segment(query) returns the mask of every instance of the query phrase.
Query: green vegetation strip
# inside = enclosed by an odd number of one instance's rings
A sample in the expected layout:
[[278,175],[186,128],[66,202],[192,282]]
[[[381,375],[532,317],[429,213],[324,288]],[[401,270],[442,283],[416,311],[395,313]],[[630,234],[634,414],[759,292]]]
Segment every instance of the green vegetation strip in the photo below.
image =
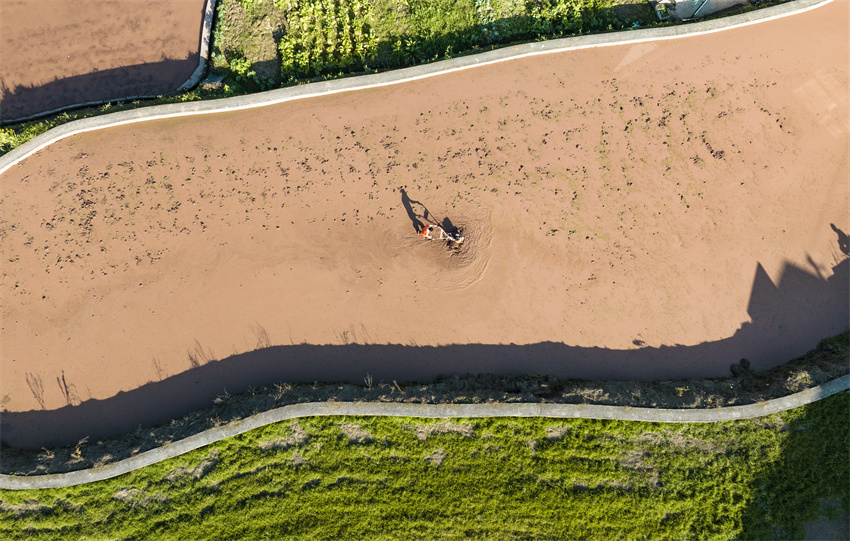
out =
[[245,433],[260,427],[286,420],[314,416],[341,415],[440,418],[529,417],[576,418],[685,423],[701,423],[756,418],[783,411],[814,402],[850,388],[850,375],[846,375],[822,385],[785,397],[749,405],[707,409],[663,409],[577,404],[523,403],[449,404],[422,404],[351,402],[315,402],[291,405],[256,414],[243,420],[207,430],[184,439],[102,467],[57,474],[29,476],[0,475],[0,489],[37,489],[66,487],[109,479],[189,452],[218,441]]
[[321,416],[288,421],[259,428],[118,478],[82,486],[35,491],[0,491],[0,536],[4,539],[223,539],[227,538],[324,539],[420,539],[475,538],[498,539],[769,539],[777,533],[796,538],[803,536],[802,521],[816,519],[822,498],[839,499],[846,511],[850,483],[848,425],[850,398],[846,392],[795,409],[757,419],[701,424],[676,424],[582,419],[520,418],[460,418],[453,421],[415,418]]

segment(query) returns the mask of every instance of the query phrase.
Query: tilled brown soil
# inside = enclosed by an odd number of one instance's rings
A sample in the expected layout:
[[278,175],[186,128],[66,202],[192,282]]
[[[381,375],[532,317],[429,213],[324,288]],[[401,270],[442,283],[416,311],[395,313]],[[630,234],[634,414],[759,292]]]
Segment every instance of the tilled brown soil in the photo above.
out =
[[199,64],[200,42],[206,0],[4,0],[0,5],[0,121],[5,122],[73,105],[172,92],[188,80]]
[[[847,1],[838,1],[802,14],[711,35],[530,57],[403,84],[237,112],[136,124],[73,136],[42,150],[2,175],[1,308],[3,442],[73,437],[61,430],[148,425],[201,408],[217,396],[279,381],[361,381],[368,371],[377,381],[425,381],[451,373],[546,374],[562,379],[659,380],[722,376],[743,356],[759,371],[775,366],[848,327],[848,93]],[[457,250],[417,237],[413,224],[429,220],[461,226],[467,241]]]

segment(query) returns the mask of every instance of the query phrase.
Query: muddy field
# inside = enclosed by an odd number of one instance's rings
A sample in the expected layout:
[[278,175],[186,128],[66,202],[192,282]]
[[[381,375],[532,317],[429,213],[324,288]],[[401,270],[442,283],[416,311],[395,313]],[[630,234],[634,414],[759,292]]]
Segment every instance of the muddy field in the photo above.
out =
[[77,104],[167,93],[175,90],[189,79],[199,62],[199,50],[205,0],[4,0],[0,5],[0,48],[3,52],[0,64],[0,121],[5,122]]
[[[215,396],[277,381],[350,380],[428,380],[441,373],[549,373],[560,378],[644,381],[722,376],[743,356],[759,371],[784,362],[847,328],[848,88],[847,1],[839,1],[800,15],[706,36],[533,57],[404,84],[235,113],[144,123],[76,136],[48,147],[2,175],[2,407],[11,412],[96,404],[116,413],[176,415],[211,402]],[[415,224],[430,220],[460,227],[467,239],[457,250],[416,236]]]

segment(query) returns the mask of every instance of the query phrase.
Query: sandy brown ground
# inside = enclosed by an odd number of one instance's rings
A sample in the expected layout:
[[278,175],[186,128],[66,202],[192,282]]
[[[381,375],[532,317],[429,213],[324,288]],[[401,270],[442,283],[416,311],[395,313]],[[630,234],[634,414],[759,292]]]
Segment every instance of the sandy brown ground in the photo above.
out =
[[[225,367],[234,378],[254,366],[244,355],[221,364],[209,361],[279,344],[274,362],[295,379],[348,378],[361,381],[368,367],[321,364],[330,344],[401,344],[429,356],[414,363],[401,354],[372,375],[384,381],[414,379],[450,372],[530,372],[600,379],[664,379],[723,375],[743,355],[759,370],[782,363],[847,327],[847,285],[836,269],[846,269],[848,220],[848,1],[841,0],[804,14],[707,36],[527,58],[412,83],[235,113],[146,123],[76,136],[51,146],[2,175],[2,405],[9,411],[56,408],[135,389],[151,381]],[[458,252],[418,239],[402,202],[401,189],[436,215],[463,227],[468,240]],[[757,323],[767,330],[718,359],[696,355],[662,362],[642,351],[691,351],[744,334]],[[516,356],[488,367],[488,357],[539,343],[576,348],[585,358]],[[772,306],[768,297],[788,289],[792,283],[829,288],[829,296],[799,288],[793,302]],[[794,334],[795,322],[812,320],[804,335]],[[633,359],[621,365],[592,360],[609,357]],[[458,348],[449,344],[486,344],[493,348]]]
[[0,121],[7,121],[75,104],[133,96],[157,94],[173,91],[186,82],[198,65],[200,40],[205,0],[1,0],[0,5]]

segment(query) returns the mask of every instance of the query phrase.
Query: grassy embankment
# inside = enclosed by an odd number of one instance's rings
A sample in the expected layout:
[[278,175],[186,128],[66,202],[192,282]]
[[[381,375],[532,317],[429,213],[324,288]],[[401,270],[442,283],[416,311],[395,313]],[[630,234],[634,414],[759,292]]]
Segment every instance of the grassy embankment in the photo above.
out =
[[664,24],[658,21],[647,3],[639,0],[300,0],[218,0],[211,58],[211,71],[229,76],[223,88],[211,90],[197,89],[174,96],[93,107],[62,113],[48,118],[0,127],[0,156],[53,127],[81,118],[156,104],[213,99],[308,82],[396,68],[479,52],[516,43],[574,35]]
[[691,425],[610,421],[502,418],[443,421],[408,418],[309,418],[268,426],[112,480],[64,489],[33,491],[0,491],[0,536],[4,539],[90,539],[135,538],[177,539],[272,538],[323,539],[476,538],[499,539],[769,539],[775,534],[801,538],[803,521],[817,518],[822,498],[839,499],[846,511],[850,502],[848,412],[850,396],[845,392],[807,406],[755,420]]

